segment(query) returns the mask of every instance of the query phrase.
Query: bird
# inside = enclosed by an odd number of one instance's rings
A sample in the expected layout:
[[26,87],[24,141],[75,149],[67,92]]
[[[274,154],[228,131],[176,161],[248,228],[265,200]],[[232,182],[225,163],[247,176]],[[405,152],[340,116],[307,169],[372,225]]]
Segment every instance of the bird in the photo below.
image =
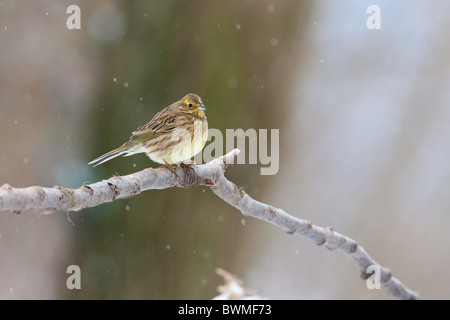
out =
[[203,103],[202,99],[197,94],[191,93],[187,93],[184,97],[158,112],[149,122],[137,128],[132,134],[128,141],[117,148],[98,157],[90,162],[89,165],[97,166],[118,156],[129,156],[140,153],[144,153],[154,162],[164,165],[176,175],[176,172],[172,165],[178,165],[190,159],[202,150],[207,140],[208,132],[208,127],[207,118],[205,112],[206,108]]

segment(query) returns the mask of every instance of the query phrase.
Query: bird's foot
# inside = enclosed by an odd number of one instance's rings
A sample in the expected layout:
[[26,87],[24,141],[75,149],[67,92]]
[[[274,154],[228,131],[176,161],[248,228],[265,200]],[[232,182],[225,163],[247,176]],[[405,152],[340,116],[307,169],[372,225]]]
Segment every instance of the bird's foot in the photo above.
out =
[[178,175],[174,167],[175,166],[170,165],[167,161],[163,159],[163,161],[167,169],[168,169],[174,174],[178,177]]
[[187,160],[185,161],[180,163],[180,166],[186,169],[190,169],[195,165],[195,161],[191,160]]

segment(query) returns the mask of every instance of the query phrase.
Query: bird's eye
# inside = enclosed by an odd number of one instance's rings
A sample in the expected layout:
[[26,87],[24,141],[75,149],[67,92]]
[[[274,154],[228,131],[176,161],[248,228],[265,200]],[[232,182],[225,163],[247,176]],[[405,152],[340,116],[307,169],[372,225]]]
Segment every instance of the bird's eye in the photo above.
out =
[[192,107],[192,104],[190,103],[187,105],[190,107]]

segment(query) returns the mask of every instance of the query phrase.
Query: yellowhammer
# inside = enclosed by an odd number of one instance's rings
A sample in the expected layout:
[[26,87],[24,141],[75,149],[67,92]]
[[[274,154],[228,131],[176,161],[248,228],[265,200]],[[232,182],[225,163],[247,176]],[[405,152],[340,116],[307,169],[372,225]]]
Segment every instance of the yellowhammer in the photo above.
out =
[[170,165],[181,163],[191,158],[202,150],[206,142],[208,133],[208,128],[207,119],[204,111],[206,110],[201,98],[195,94],[191,93],[186,95],[180,100],[165,108],[155,115],[151,121],[135,130],[129,140],[121,146],[97,158],[89,163],[95,166],[105,162],[120,155],[127,156],[133,155],[139,153],[145,153],[152,160],[160,164],[165,164],[170,170],[176,174],[174,170]]

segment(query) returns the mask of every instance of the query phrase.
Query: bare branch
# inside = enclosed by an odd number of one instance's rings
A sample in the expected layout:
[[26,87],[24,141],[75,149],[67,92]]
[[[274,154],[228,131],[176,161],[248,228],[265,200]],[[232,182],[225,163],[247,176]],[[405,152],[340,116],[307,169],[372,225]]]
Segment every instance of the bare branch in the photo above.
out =
[[[130,198],[139,194],[144,191],[154,189],[165,189],[173,187],[188,187],[200,185],[211,186],[213,183],[210,177],[203,179],[197,175],[194,169],[187,169],[180,167],[176,168],[177,176],[172,173],[165,167],[155,169],[150,168],[125,176],[115,176],[109,179],[99,182],[91,184],[87,184],[77,189],[70,189],[57,186],[50,188],[35,186],[24,188],[13,188],[9,185],[5,184],[0,187],[0,210],[11,210],[19,214],[22,210],[34,208],[49,211],[78,211],[88,207],[92,207],[119,199]],[[233,163],[235,157],[239,152],[238,148],[229,153],[204,165],[194,167],[205,167],[204,170],[210,170],[212,178],[218,174],[223,174],[224,170],[228,163]]]
[[208,186],[219,197],[239,210],[246,216],[251,216],[271,223],[281,228],[290,234],[297,234],[312,241],[318,245],[324,245],[330,250],[339,249],[355,263],[361,271],[362,278],[366,279],[372,274],[367,274],[367,267],[376,266],[381,272],[380,282],[383,288],[394,297],[400,299],[418,299],[418,294],[408,288],[397,279],[391,275],[390,270],[381,266],[360,246],[352,239],[341,234],[328,227],[326,228],[314,225],[310,221],[294,217],[282,210],[255,200],[242,189],[224,177],[225,170],[229,164],[233,164],[239,150],[235,149],[227,154],[202,165],[194,165],[190,168],[176,167],[177,177],[166,168],[150,168],[125,176],[116,176],[103,181],[83,186],[77,189],[71,189],[59,187],[48,188],[37,186],[25,188],[13,188],[6,184],[0,187],[0,210],[11,210],[18,213],[26,209],[34,208],[49,211],[78,211],[88,207],[92,207],[119,199],[129,198],[151,189],[164,189],[174,187],[188,187],[200,185]]

